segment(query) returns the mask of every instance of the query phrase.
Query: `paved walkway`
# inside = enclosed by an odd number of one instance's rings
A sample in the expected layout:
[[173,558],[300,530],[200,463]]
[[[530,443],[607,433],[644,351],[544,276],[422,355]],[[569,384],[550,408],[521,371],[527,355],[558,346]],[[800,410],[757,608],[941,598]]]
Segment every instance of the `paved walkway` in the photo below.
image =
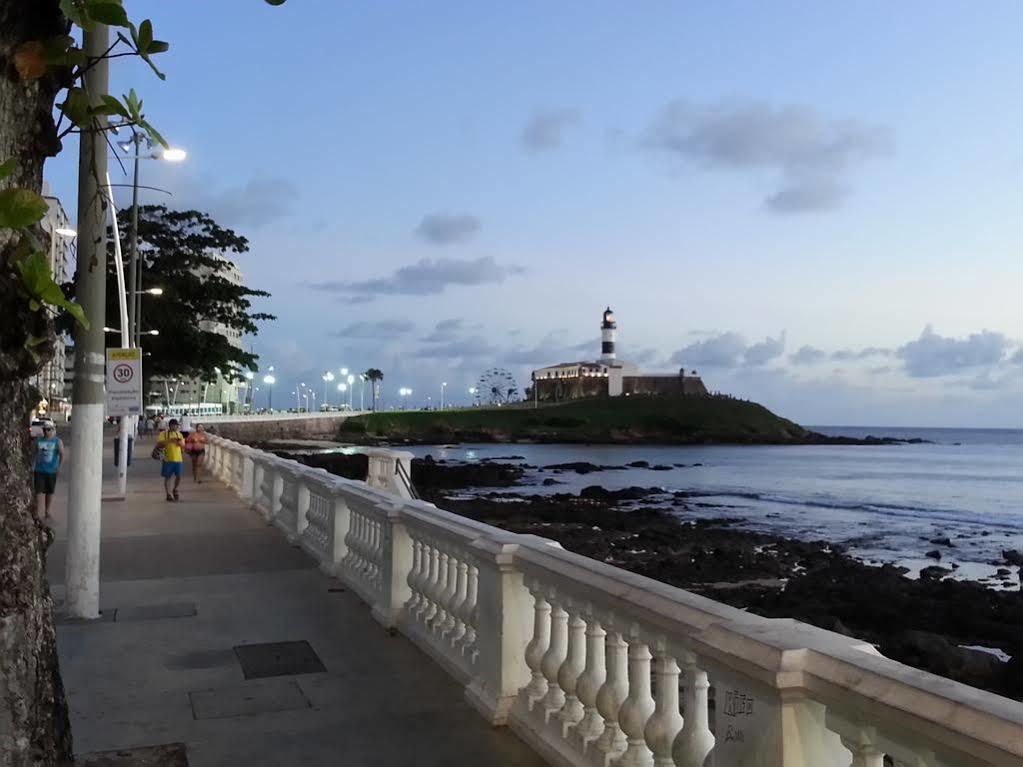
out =
[[[471,765],[539,767],[542,762],[508,731],[489,727],[462,699],[462,690],[402,636],[391,636],[373,620],[367,608],[339,582],[321,574],[311,560],[216,481],[194,486],[190,478],[182,482],[181,502],[165,502],[156,462],[148,457],[150,446],[142,441],[130,472],[128,500],[104,503],[101,587],[102,620],[86,624],[58,623],[58,650],[70,705],[76,754],[176,743],[185,743],[190,766],[223,765]],[[57,600],[63,597],[66,478],[54,503],[56,539],[49,556],[49,575]],[[241,645],[307,641],[305,645],[235,650]],[[252,656],[247,679],[239,657]],[[109,444],[106,468],[114,479]]]

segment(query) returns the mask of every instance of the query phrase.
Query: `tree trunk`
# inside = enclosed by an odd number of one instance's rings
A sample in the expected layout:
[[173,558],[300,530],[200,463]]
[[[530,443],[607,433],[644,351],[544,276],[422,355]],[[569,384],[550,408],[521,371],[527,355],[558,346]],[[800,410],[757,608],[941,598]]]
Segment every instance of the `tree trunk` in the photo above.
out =
[[[0,326],[0,766],[71,764],[71,735],[64,692],[59,673],[51,599],[44,571],[45,551],[53,536],[35,520],[32,510],[30,451],[27,426],[31,409],[40,395],[28,382],[52,353],[52,342],[36,348],[37,358],[24,347],[29,336],[53,338],[53,327],[43,312],[32,312],[9,261],[16,238],[11,230],[0,229],[0,302],[4,316]],[[24,42],[67,33],[68,24],[60,13],[57,0],[0,0],[0,163],[13,157],[19,162],[15,171],[0,187],[15,186],[41,191],[43,160],[60,150],[51,114],[59,82],[49,75],[29,84],[22,83],[12,63],[12,53]]]

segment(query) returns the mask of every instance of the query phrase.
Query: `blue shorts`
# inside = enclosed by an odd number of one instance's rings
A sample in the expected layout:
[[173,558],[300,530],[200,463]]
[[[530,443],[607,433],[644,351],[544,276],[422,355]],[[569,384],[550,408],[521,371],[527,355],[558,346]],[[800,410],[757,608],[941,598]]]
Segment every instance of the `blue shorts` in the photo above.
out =
[[161,476],[164,478],[169,478],[173,476],[182,477],[183,475],[183,462],[173,462],[163,461],[161,468]]

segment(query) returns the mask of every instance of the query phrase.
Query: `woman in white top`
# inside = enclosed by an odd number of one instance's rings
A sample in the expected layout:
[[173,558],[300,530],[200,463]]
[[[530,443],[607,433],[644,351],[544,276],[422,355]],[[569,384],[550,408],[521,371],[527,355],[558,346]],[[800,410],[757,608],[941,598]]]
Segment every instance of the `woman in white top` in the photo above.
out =
[[191,432],[194,430],[190,416],[186,413],[181,416],[179,427],[186,440]]

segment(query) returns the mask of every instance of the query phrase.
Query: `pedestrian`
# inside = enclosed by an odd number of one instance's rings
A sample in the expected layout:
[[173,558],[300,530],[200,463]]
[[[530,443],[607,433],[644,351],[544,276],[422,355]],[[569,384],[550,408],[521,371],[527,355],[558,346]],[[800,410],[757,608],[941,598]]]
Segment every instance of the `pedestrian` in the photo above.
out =
[[180,429],[186,441],[193,429],[192,422],[189,414],[186,411],[181,417]]
[[193,431],[186,441],[186,450],[189,454],[191,461],[193,477],[194,482],[201,483],[201,471],[205,462],[206,448],[208,441],[208,436],[202,423],[197,423]]
[[55,436],[55,427],[48,423],[43,428],[43,435],[36,439],[33,483],[34,489],[35,514],[39,519],[39,498],[41,494],[44,498],[44,513],[46,518],[50,518],[50,509],[56,485],[57,475],[64,458],[64,449],[62,441]]
[[167,429],[167,422],[166,415],[162,412],[157,415],[157,429],[162,432]]
[[[167,501],[179,501],[179,495],[178,489],[183,473],[183,450],[185,443],[184,437],[178,429],[178,420],[171,418],[168,423],[167,429],[159,433],[156,445],[157,449],[163,448],[161,471],[164,481],[165,492]],[[173,478],[173,489],[171,485],[171,478]]]

